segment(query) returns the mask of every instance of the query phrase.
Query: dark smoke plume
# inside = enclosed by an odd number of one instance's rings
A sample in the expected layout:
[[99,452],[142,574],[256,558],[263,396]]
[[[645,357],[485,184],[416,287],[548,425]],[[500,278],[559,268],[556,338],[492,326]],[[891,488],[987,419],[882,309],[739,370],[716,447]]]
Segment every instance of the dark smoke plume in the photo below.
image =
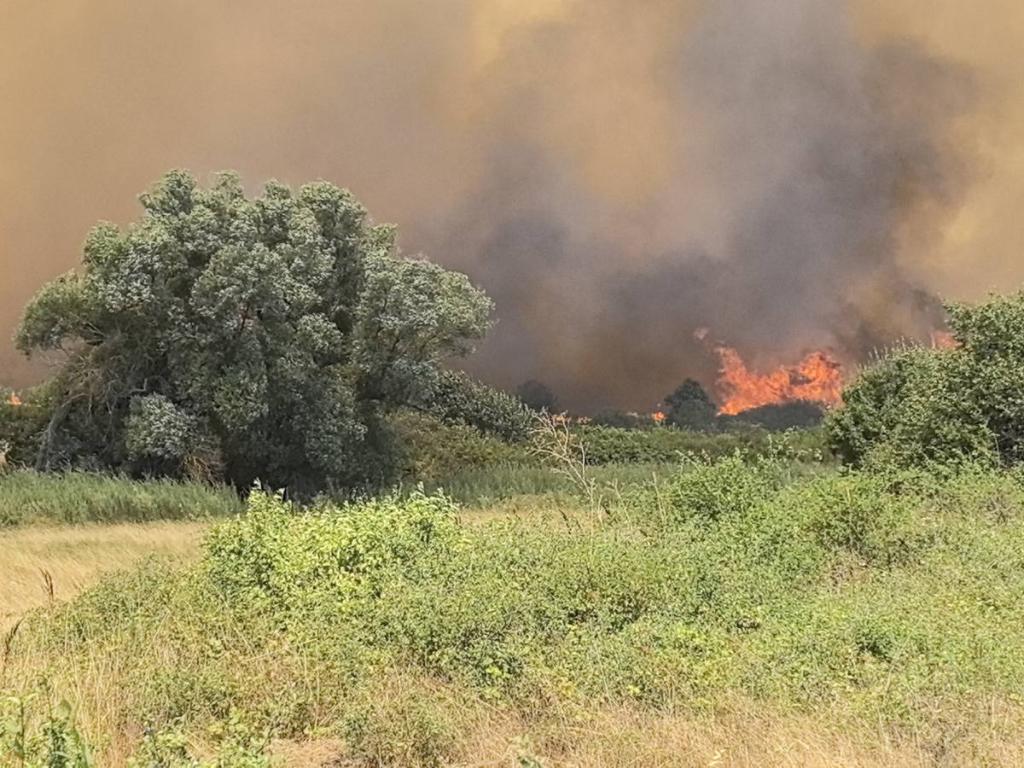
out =
[[[868,4],[805,0],[719,0],[715,2],[604,0],[382,0],[373,4],[318,1],[133,4],[96,0],[50,4],[13,0],[0,35],[0,97],[8,114],[0,124],[0,163],[10,179],[0,191],[0,332],[8,337],[23,303],[41,283],[78,261],[78,245],[95,220],[130,221],[135,195],[168,167],[187,167],[199,174],[234,167],[253,185],[272,176],[294,184],[320,176],[350,187],[379,219],[399,223],[404,247],[468,272],[497,300],[499,324],[470,366],[486,379],[509,388],[530,377],[543,380],[572,408],[648,407],[688,375],[713,382],[716,362],[693,332],[702,326],[760,366],[792,361],[809,349],[827,347],[850,363],[899,336],[924,336],[942,319],[934,295],[958,286],[977,292],[957,278],[977,266],[944,241],[953,222],[968,223],[985,160],[972,136],[986,129],[992,60],[973,66],[939,33],[913,29]],[[33,375],[6,344],[0,347],[0,382],[24,383]],[[998,279],[1005,288],[1022,270],[1003,270]]]

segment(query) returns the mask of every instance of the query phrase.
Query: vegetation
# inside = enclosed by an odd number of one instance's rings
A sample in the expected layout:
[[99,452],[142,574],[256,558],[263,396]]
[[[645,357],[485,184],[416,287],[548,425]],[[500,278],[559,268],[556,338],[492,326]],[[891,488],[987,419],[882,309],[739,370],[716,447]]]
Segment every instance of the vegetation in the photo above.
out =
[[589,422],[594,426],[611,427],[622,429],[651,429],[658,425],[650,415],[633,412],[628,412],[612,409],[606,409],[596,413]]
[[[949,309],[955,348],[896,348],[863,371],[819,429],[820,408],[796,402],[721,418],[701,385],[689,379],[667,398],[668,424],[612,412],[588,424],[532,412],[556,409],[554,394],[535,381],[512,397],[441,365],[484,332],[491,303],[463,277],[396,253],[393,229],[373,226],[351,195],[321,182],[293,193],[276,183],[249,201],[232,175],[203,190],[186,174],[171,173],[142,199],[147,213],[126,233],[101,225],[87,241],[83,271],[46,286],[27,309],[18,340],[25,351],[62,347],[69,357],[53,381],[0,404],[0,764],[31,768],[264,768],[293,765],[414,766],[516,764],[520,766],[658,764],[931,766],[1024,764],[1024,601],[1024,294]],[[19,468],[32,464],[124,472],[42,472]]]
[[822,460],[824,451],[823,435],[819,431],[805,430],[775,435],[765,430],[754,428],[737,429],[726,432],[712,433],[666,428],[639,430],[584,425],[575,428],[578,438],[586,447],[586,461],[594,465],[613,464],[678,462],[682,456],[692,453],[711,456],[723,456],[739,451],[749,455],[762,454],[781,448],[814,460]]
[[[193,757],[232,749],[252,760],[267,758],[269,739],[329,739],[357,765],[447,765],[487,721],[516,722],[534,741],[518,750],[540,765],[557,764],[580,743],[569,735],[617,712],[650,723],[682,712],[686,719],[746,706],[808,718],[821,711],[855,729],[881,723],[888,743],[915,753],[921,764],[983,764],[1022,720],[1016,697],[1024,684],[1021,593],[1024,588],[1024,489],[1017,475],[975,466],[945,479],[921,472],[798,472],[780,459],[727,457],[690,462],[669,478],[624,489],[568,516],[539,514],[468,524],[444,496],[416,494],[303,512],[273,496],[253,495],[247,513],[213,528],[198,564],[181,570],[152,563],[106,583],[68,605],[28,618],[12,640],[4,684],[20,702],[39,693],[35,682],[43,673],[54,691],[69,690],[77,728],[97,750],[173,750]],[[49,728],[43,699],[25,718],[31,727]],[[559,737],[549,729],[554,712],[563,720]]]
[[[0,389],[0,455],[4,459],[0,464],[8,467],[31,466],[35,463],[37,457],[39,436],[44,432],[49,416],[49,401],[47,388],[41,387],[15,395],[13,392]],[[0,473],[5,470],[0,465]]]
[[473,427],[458,423],[450,424],[416,411],[403,411],[394,416],[392,423],[402,455],[402,477],[409,483],[438,481],[464,472],[508,466],[535,466],[537,461],[526,444],[507,442],[496,437],[482,433]]
[[556,413],[558,409],[558,398],[548,386],[537,380],[531,379],[519,385],[516,389],[516,396],[525,406],[534,411],[539,412]]
[[393,443],[382,418],[392,407],[427,398],[439,381],[441,359],[464,352],[485,332],[492,303],[461,274],[397,254],[394,227],[370,224],[366,210],[348,193],[322,181],[304,186],[297,193],[271,182],[259,198],[248,200],[236,176],[223,173],[207,191],[185,172],[171,172],[140,198],[146,213],[125,233],[106,223],[95,228],[86,240],[82,271],[66,275],[43,288],[27,308],[16,341],[24,352],[65,348],[70,354],[52,386],[54,404],[40,447],[42,468],[72,465],[84,457],[97,465],[127,472],[222,477],[244,489],[256,478],[299,493],[385,481],[392,470]]
[[700,383],[692,379],[686,379],[678,388],[665,398],[665,404],[668,409],[666,416],[666,422],[671,425],[686,429],[707,431],[713,428],[717,411],[717,407]]
[[1024,459],[1024,388],[1024,293],[1007,297],[995,297],[977,306],[959,305],[949,306],[949,323],[957,346],[948,349],[898,348],[866,369],[844,393],[844,405],[830,414],[827,427],[830,443],[839,458],[852,465],[890,464],[906,467],[933,465],[947,466],[976,461],[1012,466]]
[[817,427],[824,421],[825,412],[820,404],[806,401],[795,401],[779,404],[772,404],[749,409],[733,416],[718,416],[718,422],[727,429],[730,425],[742,424],[758,426],[771,431],[783,431],[791,429],[807,429]]
[[444,370],[440,375],[434,389],[418,409],[433,415],[448,424],[460,424],[475,428],[480,433],[513,443],[524,442],[529,436],[533,416],[517,398],[483,384],[461,372]]
[[226,516],[240,512],[244,508],[237,494],[231,489],[167,480],[152,480],[133,482],[113,476],[80,472],[53,475],[20,470],[0,478],[0,529],[34,523],[69,524],[104,522],[143,522],[167,520],[195,520]]

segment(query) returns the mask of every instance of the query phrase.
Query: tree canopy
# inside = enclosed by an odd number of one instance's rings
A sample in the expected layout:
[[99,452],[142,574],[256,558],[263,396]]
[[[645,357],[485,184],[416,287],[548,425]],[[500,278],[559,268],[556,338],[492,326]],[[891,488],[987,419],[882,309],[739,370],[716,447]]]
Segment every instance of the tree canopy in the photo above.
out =
[[348,192],[326,182],[308,183],[296,192],[273,181],[254,199],[247,198],[236,174],[221,174],[205,189],[188,172],[169,172],[141,197],[143,216],[126,230],[100,223],[86,238],[82,268],[47,284],[27,306],[16,340],[25,353],[59,349],[67,353],[53,383],[55,406],[42,440],[39,461],[45,469],[86,455],[99,465],[135,471],[177,473],[191,469],[214,473],[240,485],[259,479],[276,485],[315,490],[332,485],[351,486],[377,479],[387,472],[389,437],[381,416],[398,405],[427,399],[441,381],[441,361],[467,353],[488,328],[492,302],[463,275],[398,252],[394,227],[372,224],[365,208]]
[[693,430],[707,430],[713,428],[717,411],[717,407],[700,383],[693,379],[688,378],[669,395],[665,399],[665,403],[668,408],[667,421],[670,425]]

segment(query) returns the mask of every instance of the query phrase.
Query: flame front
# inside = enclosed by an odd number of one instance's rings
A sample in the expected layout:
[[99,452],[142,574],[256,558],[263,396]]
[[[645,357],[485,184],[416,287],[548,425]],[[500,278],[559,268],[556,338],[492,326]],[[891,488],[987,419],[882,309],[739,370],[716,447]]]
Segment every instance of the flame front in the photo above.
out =
[[953,333],[943,330],[937,330],[932,332],[930,338],[932,347],[936,349],[954,349],[959,345]]
[[22,401],[17,394],[12,392],[9,397],[7,401],[9,405],[17,407],[22,405]]
[[716,349],[721,365],[717,388],[722,402],[718,413],[732,415],[761,406],[804,400],[830,406],[839,402],[843,383],[840,363],[825,351],[816,351],[805,356],[798,364],[791,366],[781,366],[765,374],[756,373],[750,370],[735,349],[720,345]]

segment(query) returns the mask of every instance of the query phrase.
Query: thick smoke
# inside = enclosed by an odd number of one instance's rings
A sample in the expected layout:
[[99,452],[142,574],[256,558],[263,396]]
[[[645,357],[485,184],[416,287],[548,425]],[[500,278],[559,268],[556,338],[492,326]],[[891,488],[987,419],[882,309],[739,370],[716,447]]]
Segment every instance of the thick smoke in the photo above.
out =
[[[942,319],[934,294],[973,295],[984,287],[1011,287],[1024,268],[1002,268],[991,285],[964,279],[987,262],[967,256],[972,237],[994,242],[984,218],[1022,188],[1013,178],[985,172],[1017,111],[994,111],[992,104],[1017,103],[1008,56],[967,57],[979,32],[961,44],[957,23],[965,5],[951,0],[930,9],[928,20],[879,5],[808,0],[602,0],[398,0],[131,4],[102,0],[47,4],[13,0],[0,35],[0,96],[8,114],[0,124],[0,163],[10,179],[0,190],[0,333],[6,336],[33,289],[77,261],[79,243],[96,219],[131,220],[135,194],[167,168],[238,169],[251,184],[274,176],[292,184],[320,176],[350,187],[380,219],[399,223],[404,247],[470,273],[497,300],[499,323],[470,367],[501,386],[540,377],[571,407],[649,407],[688,374],[713,381],[716,361],[692,333],[702,326],[761,365],[792,361],[810,348],[828,347],[850,362],[901,335],[922,336]],[[0,381],[25,382],[33,373],[0,345]],[[1012,52],[1014,37],[993,30],[990,48]],[[1011,28],[1021,14],[1009,5],[998,11]],[[1006,220],[996,243],[1017,243]],[[985,255],[995,263],[1008,252],[997,248]]]

